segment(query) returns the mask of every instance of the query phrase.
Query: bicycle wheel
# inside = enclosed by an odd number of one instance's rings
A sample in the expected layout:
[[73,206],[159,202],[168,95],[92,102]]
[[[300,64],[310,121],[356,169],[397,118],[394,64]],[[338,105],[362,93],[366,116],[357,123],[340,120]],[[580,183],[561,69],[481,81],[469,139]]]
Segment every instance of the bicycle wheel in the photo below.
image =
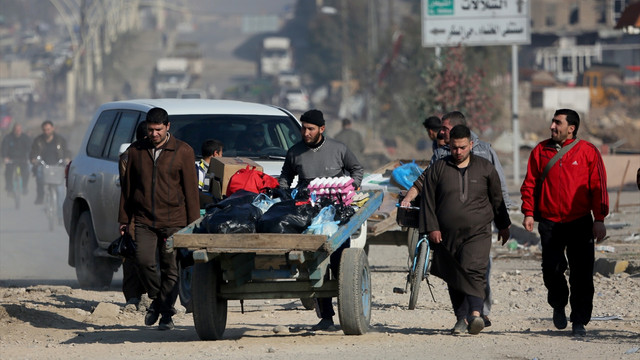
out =
[[410,279],[410,284],[411,288],[410,290],[409,309],[411,310],[415,309],[419,295],[419,291],[421,283],[424,278],[424,272],[426,259],[428,250],[426,241],[422,241],[419,246],[415,258],[416,259],[414,265],[411,270]]
[[20,209],[21,196],[23,192],[23,188],[21,170],[19,166],[15,168],[13,175],[13,188],[15,205],[16,209]]
[[49,185],[48,189],[48,193],[46,205],[46,211],[48,219],[49,228],[50,232],[54,230],[57,219],[57,193],[56,189]]

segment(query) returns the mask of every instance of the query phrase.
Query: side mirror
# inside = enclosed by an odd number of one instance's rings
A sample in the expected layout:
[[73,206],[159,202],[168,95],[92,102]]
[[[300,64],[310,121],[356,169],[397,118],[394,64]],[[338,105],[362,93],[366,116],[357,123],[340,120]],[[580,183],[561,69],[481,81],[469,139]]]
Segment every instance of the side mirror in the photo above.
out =
[[118,154],[120,155],[126,151],[131,144],[132,143],[124,143],[120,145],[119,152]]

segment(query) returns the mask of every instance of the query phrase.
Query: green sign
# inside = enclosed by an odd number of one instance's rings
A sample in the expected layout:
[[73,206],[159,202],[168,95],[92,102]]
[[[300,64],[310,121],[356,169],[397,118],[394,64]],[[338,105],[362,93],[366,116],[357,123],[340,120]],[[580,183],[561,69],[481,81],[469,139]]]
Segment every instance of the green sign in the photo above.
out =
[[427,14],[431,16],[438,15],[454,15],[454,0],[428,0],[427,10]]

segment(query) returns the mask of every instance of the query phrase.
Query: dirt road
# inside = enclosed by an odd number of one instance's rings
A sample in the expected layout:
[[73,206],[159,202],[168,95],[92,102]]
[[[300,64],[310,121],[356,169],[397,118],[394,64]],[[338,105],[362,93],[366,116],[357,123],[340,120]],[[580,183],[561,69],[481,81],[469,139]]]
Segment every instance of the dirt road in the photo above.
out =
[[637,305],[640,285],[640,278],[624,273],[607,278],[596,274],[596,294],[594,302],[594,320],[587,326],[588,334],[585,338],[573,338],[568,330],[556,330],[553,326],[539,267],[538,251],[534,248],[510,252],[496,246],[492,283],[494,302],[491,318],[494,324],[478,335],[451,336],[448,331],[455,321],[449,303],[445,283],[431,276],[435,303],[424,285],[417,310],[407,310],[408,294],[393,294],[393,287],[405,287],[406,247],[372,246],[370,253],[374,298],[370,332],[362,336],[345,336],[341,331],[313,332],[308,328],[318,321],[314,312],[305,310],[298,300],[268,301],[245,301],[245,314],[241,313],[238,300],[230,302],[225,340],[210,342],[199,341],[190,314],[181,313],[175,317],[176,330],[162,331],[143,325],[144,313],[124,307],[124,298],[116,287],[103,291],[87,291],[68,286],[44,285],[26,287],[14,286],[0,288],[0,359],[95,359],[202,358],[245,359],[249,358],[290,359],[347,358],[354,359],[427,358],[534,359],[640,359],[640,309]]

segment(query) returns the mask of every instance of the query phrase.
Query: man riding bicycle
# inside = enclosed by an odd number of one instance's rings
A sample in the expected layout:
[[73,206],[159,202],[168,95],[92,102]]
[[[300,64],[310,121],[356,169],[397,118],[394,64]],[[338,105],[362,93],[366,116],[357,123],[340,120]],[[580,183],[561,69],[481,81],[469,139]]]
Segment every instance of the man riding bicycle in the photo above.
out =
[[13,177],[14,173],[19,166],[21,170],[20,174],[22,179],[22,193],[26,195],[29,176],[28,156],[31,143],[31,139],[27,135],[23,133],[22,124],[15,123],[11,133],[5,136],[2,142],[1,149],[2,158],[5,165],[5,188],[8,194],[12,195],[15,191]]
[[48,165],[57,165],[62,159],[65,164],[69,162],[71,157],[70,153],[68,149],[66,140],[61,136],[54,132],[54,125],[49,119],[42,123],[41,127],[43,133],[34,139],[31,149],[30,156],[31,161],[34,166],[34,174],[36,178],[37,190],[37,196],[35,204],[42,204],[44,197],[44,181],[42,167],[38,157]]

